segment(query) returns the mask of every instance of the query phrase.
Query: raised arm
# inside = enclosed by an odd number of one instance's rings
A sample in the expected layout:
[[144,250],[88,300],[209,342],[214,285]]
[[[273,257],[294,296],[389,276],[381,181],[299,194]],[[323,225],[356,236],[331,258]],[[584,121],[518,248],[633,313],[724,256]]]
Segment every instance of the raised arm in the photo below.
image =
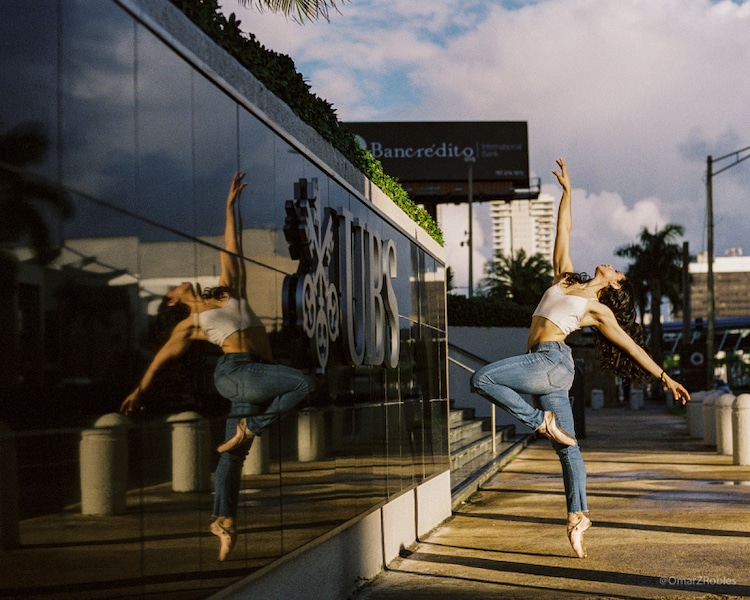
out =
[[590,313],[592,322],[584,324],[597,327],[602,335],[628,353],[643,370],[661,381],[663,387],[670,390],[673,394],[675,399],[684,403],[689,399],[689,394],[685,388],[666,374],[664,370],[652,359],[646,351],[642,348],[620,327],[611,309],[603,304],[592,301],[588,304],[593,305]]
[[556,161],[560,169],[559,171],[553,170],[552,172],[556,177],[562,188],[562,194],[558,210],[557,226],[553,257],[553,266],[554,276],[557,277],[563,273],[570,272],[574,270],[572,261],[570,257],[570,233],[572,226],[572,218],[571,195],[570,181],[564,161],[561,158]]
[[245,292],[245,273],[244,264],[238,257],[240,250],[238,242],[238,237],[241,233],[237,231],[237,225],[235,215],[235,204],[242,190],[246,187],[247,183],[243,181],[245,174],[238,172],[233,177],[227,199],[224,238],[224,246],[227,252],[221,252],[221,272],[219,286],[225,286],[237,291],[242,296]]
[[193,324],[192,317],[188,318],[178,323],[167,341],[156,354],[144,374],[137,388],[127,396],[120,406],[120,412],[127,415],[141,407],[141,396],[151,385],[156,374],[166,363],[183,354],[194,340],[199,338],[198,330]]

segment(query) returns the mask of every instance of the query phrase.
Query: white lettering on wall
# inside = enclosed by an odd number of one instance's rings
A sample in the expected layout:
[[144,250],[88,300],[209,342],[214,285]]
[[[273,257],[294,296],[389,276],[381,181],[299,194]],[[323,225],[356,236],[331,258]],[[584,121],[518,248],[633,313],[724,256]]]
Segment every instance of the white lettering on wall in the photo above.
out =
[[[382,240],[378,232],[356,218],[346,209],[326,209],[322,224],[315,205],[317,198],[317,181],[309,187],[305,179],[295,185],[295,201],[286,201],[287,220],[284,229],[292,258],[299,259],[298,272],[285,278],[283,295],[285,320],[293,324],[309,338],[318,370],[324,373],[330,353],[330,345],[340,338],[347,361],[352,365],[383,365],[393,368],[398,365],[400,342],[397,299],[392,282],[397,276],[397,250],[394,240]],[[308,198],[308,189],[314,190],[312,196]]]

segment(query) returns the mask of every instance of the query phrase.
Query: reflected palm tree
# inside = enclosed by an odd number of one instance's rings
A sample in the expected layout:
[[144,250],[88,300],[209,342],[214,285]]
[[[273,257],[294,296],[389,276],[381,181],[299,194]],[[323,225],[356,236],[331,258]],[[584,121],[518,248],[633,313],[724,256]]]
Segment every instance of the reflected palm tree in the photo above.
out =
[[28,242],[38,263],[44,265],[55,259],[59,254],[59,248],[53,247],[49,228],[44,217],[44,207],[53,209],[63,218],[72,217],[72,206],[62,189],[24,172],[26,168],[43,161],[49,146],[49,142],[42,124],[29,122],[21,124],[6,132],[0,132],[0,251],[4,256],[1,260],[7,260],[8,249],[16,244]]
[[60,249],[52,245],[51,232],[44,215],[51,209],[65,219],[73,215],[72,205],[61,188],[46,182],[27,171],[30,166],[43,163],[50,142],[42,124],[27,121],[7,131],[0,131],[0,325],[0,388],[6,388],[15,383],[18,327],[16,316],[16,274],[18,269],[17,258],[12,249],[26,244],[31,249],[34,262],[45,266],[59,255]]

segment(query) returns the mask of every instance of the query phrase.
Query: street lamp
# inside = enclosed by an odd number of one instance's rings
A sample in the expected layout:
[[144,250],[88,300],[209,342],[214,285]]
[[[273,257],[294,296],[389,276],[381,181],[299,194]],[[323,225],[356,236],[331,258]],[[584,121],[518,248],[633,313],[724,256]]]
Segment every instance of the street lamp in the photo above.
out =
[[[710,154],[707,158],[707,174],[706,181],[707,203],[707,319],[706,362],[706,390],[713,390],[714,362],[715,308],[713,267],[714,255],[712,177],[749,158],[750,153],[740,158],[740,154],[750,151],[750,146],[744,148],[720,157],[714,160]],[[713,164],[734,156],[734,162],[730,163],[716,171],[713,171]]]
[[469,252],[468,267],[469,271],[468,276],[468,297],[473,298],[473,166],[476,161],[475,156],[465,156],[464,160],[468,165],[468,248]]

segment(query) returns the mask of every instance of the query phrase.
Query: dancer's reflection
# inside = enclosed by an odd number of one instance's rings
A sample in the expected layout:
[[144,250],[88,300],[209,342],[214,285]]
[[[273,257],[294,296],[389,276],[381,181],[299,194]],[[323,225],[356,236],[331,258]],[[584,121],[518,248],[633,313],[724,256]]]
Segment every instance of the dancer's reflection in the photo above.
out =
[[142,396],[152,383],[154,376],[164,364],[183,353],[194,340],[206,340],[220,347],[223,353],[215,369],[214,379],[218,392],[232,403],[226,426],[226,440],[217,448],[221,454],[214,478],[215,494],[211,531],[220,538],[219,560],[224,560],[234,546],[237,534],[235,526],[243,463],[255,436],[259,435],[281,415],[301,402],[314,388],[313,379],[299,370],[274,363],[266,330],[247,303],[244,262],[238,258],[239,250],[234,206],[245,185],[243,173],[236,173],[232,180],[226,204],[225,252],[221,252],[221,275],[217,287],[203,289],[186,282],[167,293],[163,305],[174,310],[189,310],[189,316],[178,322],[167,341],[156,354],[137,387],[121,404],[120,411],[127,415],[142,407]]

